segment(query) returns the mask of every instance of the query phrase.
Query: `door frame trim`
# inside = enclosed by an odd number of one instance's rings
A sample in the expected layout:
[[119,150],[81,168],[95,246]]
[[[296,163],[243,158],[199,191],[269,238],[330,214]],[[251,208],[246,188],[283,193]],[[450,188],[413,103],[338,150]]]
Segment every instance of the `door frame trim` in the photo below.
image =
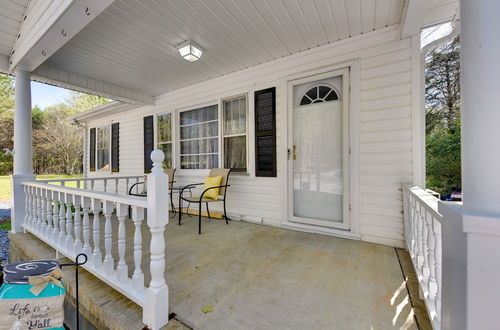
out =
[[[359,90],[360,70],[359,59],[352,60],[300,74],[291,75],[284,78],[280,83],[282,92],[280,99],[282,106],[281,121],[280,125],[283,133],[281,137],[282,149],[280,160],[281,178],[282,206],[282,211],[281,224],[285,227],[294,227],[309,228],[313,231],[318,231],[340,236],[345,236],[347,232],[351,232],[352,238],[360,238],[360,156],[359,108]],[[289,121],[291,116],[290,109],[290,101],[293,105],[293,90],[289,90],[290,82],[310,77],[312,81],[321,79],[321,76],[330,74],[343,69],[349,69],[349,133],[350,149],[349,172],[349,198],[350,202],[349,219],[349,228],[344,228],[327,227],[290,221],[289,176],[290,171],[288,162],[287,151],[289,144]]]

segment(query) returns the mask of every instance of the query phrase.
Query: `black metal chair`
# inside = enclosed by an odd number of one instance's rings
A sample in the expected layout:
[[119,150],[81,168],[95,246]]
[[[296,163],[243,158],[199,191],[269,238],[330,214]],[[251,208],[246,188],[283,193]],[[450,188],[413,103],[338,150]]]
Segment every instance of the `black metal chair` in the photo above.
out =
[[[222,176],[221,185],[208,188],[203,191],[200,196],[193,196],[187,197],[183,196],[184,190],[189,190],[205,183],[198,183],[186,185],[181,191],[179,197],[179,225],[181,225],[182,207],[182,201],[185,201],[189,203],[199,203],[199,234],[201,234],[201,212],[202,204],[205,203],[209,219],[211,219],[210,213],[208,205],[210,203],[223,202],[224,216],[227,225],[230,219],[227,216],[226,209],[226,205],[227,189],[230,185],[228,184],[229,180],[229,176],[231,172],[231,169],[216,168],[210,170],[209,177]],[[205,198],[204,196],[208,191],[213,189],[219,189],[219,196],[217,200],[209,198]]]
[[[174,181],[174,178],[176,170],[175,168],[167,168],[163,170],[167,175],[169,179],[169,180],[170,202],[172,211],[174,214],[176,213],[175,208],[173,201],[173,196],[172,192],[174,191],[174,187],[173,184],[177,181]],[[147,196],[146,192],[142,193],[132,193],[132,191],[134,187],[141,184],[145,184],[145,182],[138,182],[134,184],[129,188],[129,195],[142,196]]]

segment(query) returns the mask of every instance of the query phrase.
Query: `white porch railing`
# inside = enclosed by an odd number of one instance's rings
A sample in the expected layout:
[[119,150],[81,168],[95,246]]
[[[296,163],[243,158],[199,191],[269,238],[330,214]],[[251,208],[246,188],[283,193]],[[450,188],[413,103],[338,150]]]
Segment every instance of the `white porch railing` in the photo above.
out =
[[[114,176],[98,177],[86,178],[64,179],[55,179],[37,180],[37,182],[63,186],[65,186],[70,183],[75,183],[76,188],[81,189],[86,189],[94,191],[113,192],[113,193],[128,194],[130,187],[136,183],[145,181],[144,174],[139,176]],[[134,188],[134,192],[138,193],[141,188],[138,184]]]
[[[168,323],[168,288],[164,278],[165,260],[164,230],[168,220],[168,200],[167,177],[162,168],[163,153],[156,149],[151,155],[153,162],[152,172],[147,179],[147,198],[117,193],[119,180],[123,181],[144,179],[144,177],[127,177],[113,178],[115,191],[111,192],[65,187],[64,182],[77,180],[85,183],[86,187],[93,188],[98,180],[109,182],[109,178],[31,181],[23,183],[25,195],[25,215],[22,227],[73,261],[78,253],[85,253],[89,259],[84,268],[142,307],[144,324],[153,329],[158,329]],[[143,243],[141,227],[147,211],[147,226],[151,233],[149,269],[151,281],[147,287],[144,282],[144,270],[141,266],[143,255]],[[128,277],[128,266],[125,260],[126,246],[133,243],[133,275]],[[134,226],[134,237],[132,243],[126,241],[125,221],[132,221]],[[112,254],[113,232],[117,232],[118,263],[115,269],[115,261]],[[118,230],[113,231],[113,214],[118,218]],[[104,221],[104,232],[101,232],[101,221]],[[63,181],[62,185],[50,184]],[[100,246],[103,238],[104,246]]]
[[406,245],[411,257],[413,265],[417,275],[421,293],[425,302],[431,323],[434,330],[441,330],[441,302],[442,280],[441,276],[442,272],[442,249],[441,226],[443,218],[438,212],[438,199],[420,188],[413,185],[403,185],[404,217],[405,237]]

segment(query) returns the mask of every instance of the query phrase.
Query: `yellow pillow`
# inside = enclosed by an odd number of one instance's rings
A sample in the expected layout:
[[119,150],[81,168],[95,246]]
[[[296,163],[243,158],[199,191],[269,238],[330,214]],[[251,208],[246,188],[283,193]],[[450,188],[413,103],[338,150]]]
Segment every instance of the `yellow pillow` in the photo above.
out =
[[[215,176],[213,177],[209,176],[205,178],[203,188],[204,190],[209,188],[212,187],[221,186],[222,176]],[[211,189],[206,192],[202,197],[207,198],[217,200],[218,198],[219,192],[219,188],[214,188],[216,189]]]

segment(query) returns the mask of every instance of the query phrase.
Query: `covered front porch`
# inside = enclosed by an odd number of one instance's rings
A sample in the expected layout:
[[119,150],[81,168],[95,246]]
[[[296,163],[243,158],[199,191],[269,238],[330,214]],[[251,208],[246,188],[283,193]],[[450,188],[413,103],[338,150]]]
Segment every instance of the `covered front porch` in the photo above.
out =
[[[86,268],[93,289],[83,301],[89,314],[105,322],[117,321],[107,315],[123,315],[122,324],[97,324],[96,328],[163,328],[172,312],[188,326],[207,328],[415,328],[415,324],[395,250],[391,246],[408,248],[433,329],[494,329],[499,324],[498,306],[500,266],[500,185],[498,88],[500,44],[497,37],[499,4],[486,0],[461,0],[463,131],[463,206],[440,204],[419,187],[425,185],[422,57],[419,40],[421,28],[458,18],[457,1],[386,0],[373,2],[319,1],[308,7],[303,2],[247,1],[242,9],[232,1],[200,1],[201,8],[189,2],[157,1],[46,1],[51,10],[11,2],[23,12],[14,20],[13,35],[0,57],[0,71],[16,75],[12,239],[20,257],[33,259],[65,256],[73,260],[80,251],[90,256]],[[342,222],[327,230],[318,222],[309,226],[292,224],[293,169],[296,153],[294,112],[302,105],[295,101],[294,87],[313,82],[319,99],[320,82],[342,76],[342,129],[337,130],[343,163],[334,169],[342,175]],[[98,94],[131,104],[91,111],[84,116],[95,115],[86,128],[84,158],[85,178],[77,181],[77,189],[33,179],[30,79]],[[203,178],[211,167],[225,167],[223,154],[230,152],[232,134],[224,134],[227,100],[245,99],[244,127],[243,171],[235,182],[231,212],[241,219],[278,227],[274,228],[234,221],[227,225],[216,220],[204,226],[204,235],[196,235],[196,220],[187,217],[181,227],[168,214],[168,179],[163,170],[164,150],[180,173],[178,184],[192,183],[193,175]],[[183,152],[181,131],[186,125],[214,125],[213,136],[192,136],[183,140],[209,138],[214,141],[214,152]],[[179,56],[177,46],[197,37],[207,43],[204,60],[189,63]],[[201,122],[183,123],[180,114],[205,109],[222,115]],[[128,188],[148,171],[147,198],[127,195]],[[173,138],[160,140],[154,124],[162,114],[170,120]],[[266,118],[267,129],[258,129],[259,114]],[[293,227],[299,231],[322,231],[326,236],[283,229]],[[210,159],[210,165],[187,158]],[[330,143],[326,133],[320,143]],[[200,312],[209,305],[214,311]],[[99,126],[103,143],[99,146]]]
[[[321,235],[275,228],[233,220],[228,226],[224,221],[204,219],[204,235],[197,235],[197,217],[185,216],[180,227],[174,217],[165,230],[166,254],[167,265],[164,273],[170,287],[169,298],[170,304],[168,315],[174,313],[176,322],[168,323],[173,325],[179,322],[190,328],[201,329],[418,329],[412,301],[419,297],[410,298],[406,285],[407,274],[403,274],[395,248],[386,246]],[[92,311],[98,322],[94,327],[142,329],[142,313],[139,307],[109,287],[98,286],[94,277],[84,272],[80,288],[82,309]],[[35,259],[54,258],[53,249],[27,234],[11,235],[15,256]],[[116,239],[119,220],[113,216],[113,259],[120,260]],[[133,245],[127,245],[125,259],[131,277],[134,269]],[[132,222],[126,222],[126,242],[133,241],[134,227]],[[148,242],[151,236],[147,226],[142,225],[143,240]],[[146,284],[150,281],[149,263],[143,262]],[[149,248],[145,243],[142,260],[147,260],[150,253]],[[426,319],[419,318],[420,329],[426,329]],[[206,313],[201,311],[207,306],[211,306],[213,311]],[[70,278],[70,288],[74,284]]]

